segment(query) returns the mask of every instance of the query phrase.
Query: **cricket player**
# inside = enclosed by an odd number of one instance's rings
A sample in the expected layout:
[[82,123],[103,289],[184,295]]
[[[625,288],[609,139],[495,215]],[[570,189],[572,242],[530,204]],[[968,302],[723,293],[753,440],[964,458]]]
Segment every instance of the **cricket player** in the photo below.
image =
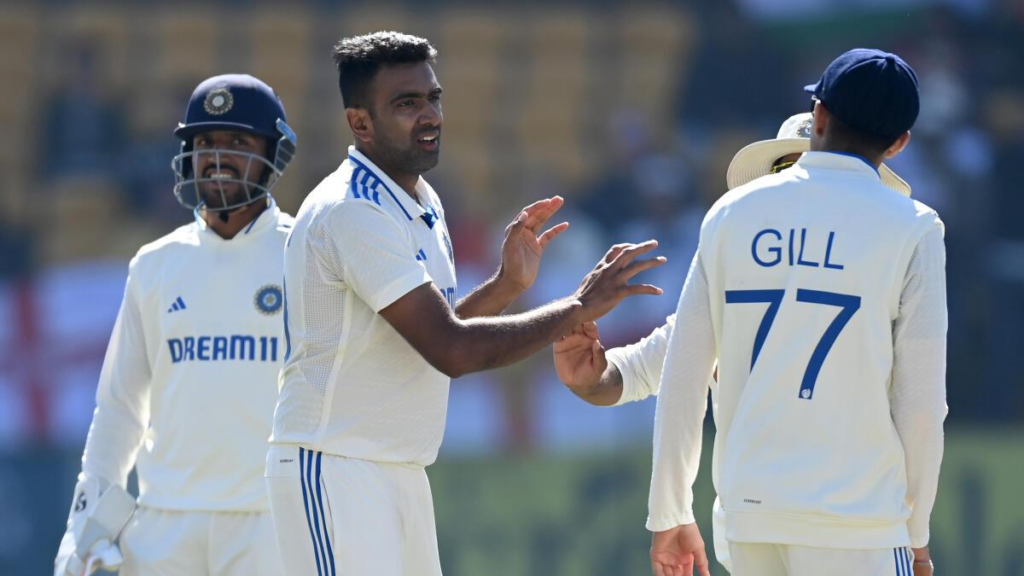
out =
[[[114,568],[123,556],[122,575],[239,576],[278,576],[282,571],[262,475],[277,391],[277,375],[286,351],[283,335],[283,247],[294,220],[278,208],[269,194],[296,151],[296,136],[288,126],[283,105],[273,89],[253,76],[232,74],[208,78],[195,89],[175,133],[183,142],[172,163],[177,180],[173,191],[182,205],[194,209],[195,221],[142,248],[131,262],[125,293],[100,376],[95,413],[86,444],[68,526],[56,560],[56,575],[79,575],[99,567]],[[120,551],[113,544],[136,504],[124,491],[128,473],[136,465],[140,491],[138,507],[120,538]]]
[[[601,344],[596,321],[578,326],[554,343],[553,351],[554,366],[561,381],[575,394],[589,403],[598,406],[614,406],[645,399],[658,393],[668,340],[675,322],[675,314],[669,316],[664,324],[637,343],[605,351]],[[812,113],[801,113],[792,116],[783,123],[775,139],[754,142],[740,150],[730,163],[727,173],[727,186],[731,190],[768,174],[775,174],[792,167],[803,153],[809,150],[810,134],[813,118]],[[882,183],[903,196],[911,196],[911,187],[885,164],[880,164],[879,170]]]
[[[600,341],[597,322],[582,324],[553,344],[553,361],[559,378],[572,392],[589,403],[598,406],[616,406],[645,399],[658,393],[669,337],[675,323],[675,314],[667,318],[665,323],[637,343],[605,351]],[[812,113],[802,113],[791,116],[783,123],[775,139],[754,142],[740,150],[730,163],[727,173],[727,185],[730,190],[763,176],[777,173],[793,166],[802,153],[808,151],[813,117]],[[724,515],[716,498],[714,514],[714,549],[719,563],[729,569],[728,547],[724,539]],[[882,183],[906,197],[911,193],[910,186],[883,163],[879,168]],[[717,382],[712,378],[710,386],[713,407],[717,405]]]
[[711,208],[702,226],[698,249],[681,295],[663,369],[655,423],[654,461],[647,527],[654,532],[651,564],[656,575],[689,574],[694,566],[709,575],[703,541],[692,517],[692,483],[697,473],[709,377],[718,362],[715,451],[712,474],[723,512],[733,575],[905,575],[930,573],[927,544],[942,452],[942,423],[946,412],[944,379],[946,318],[943,225],[935,211],[920,203],[893,193],[881,183],[877,166],[906,147],[919,107],[916,74],[898,55],[858,48],[833,60],[817,84],[806,87],[814,96],[810,149],[792,167],[730,191]]
[[522,314],[496,316],[534,281],[544,247],[567,226],[564,222],[542,233],[541,226],[563,203],[556,197],[527,206],[506,230],[501,266],[495,275],[458,302],[453,253],[441,200],[421,175],[438,164],[442,131],[441,88],[431,68],[437,53],[427,40],[392,31],[342,39],[333,50],[346,117],[355,142],[337,171],[327,177],[304,201],[285,250],[287,359],[281,373],[281,390],[266,468],[267,488],[287,575],[437,576],[441,574],[430,491],[424,467],[435,461],[443,433],[450,377],[514,363],[545,347],[578,324],[602,316],[629,294],[660,294],[655,286],[626,284],[634,274],[664,263],[664,258],[635,259],[657,243],[614,246],[573,295]]

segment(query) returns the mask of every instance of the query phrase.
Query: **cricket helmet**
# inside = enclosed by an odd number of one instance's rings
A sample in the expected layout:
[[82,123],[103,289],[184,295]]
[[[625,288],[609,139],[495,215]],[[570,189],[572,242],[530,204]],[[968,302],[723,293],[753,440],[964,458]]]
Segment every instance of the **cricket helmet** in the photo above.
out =
[[[182,140],[180,153],[173,158],[172,165],[176,181],[173,192],[180,203],[189,208],[201,207],[214,211],[228,211],[250,204],[267,196],[293,157],[297,144],[296,133],[288,126],[283,104],[274,90],[261,80],[247,74],[227,74],[212,77],[200,83],[193,93],[186,108],[184,120],[178,124],[173,133]],[[257,162],[265,168],[260,179],[256,182],[239,179],[205,178],[194,171],[196,154],[214,154],[218,165],[222,155],[237,155],[245,157],[248,163]],[[266,138],[268,142],[267,157],[245,152],[225,150],[193,150],[193,138],[200,133],[220,130],[244,132]],[[203,182],[234,182],[242,184],[247,199],[229,204],[221,185],[222,205],[214,208],[205,205],[197,185]]]

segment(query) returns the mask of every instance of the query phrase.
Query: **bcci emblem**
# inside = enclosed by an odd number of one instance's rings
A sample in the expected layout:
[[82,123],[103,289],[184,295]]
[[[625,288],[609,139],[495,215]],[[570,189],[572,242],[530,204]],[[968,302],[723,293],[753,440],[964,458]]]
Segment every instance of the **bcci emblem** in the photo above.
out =
[[265,285],[258,290],[255,296],[254,301],[256,307],[259,312],[265,315],[273,315],[280,311],[283,301],[282,289],[275,285]]
[[798,137],[806,138],[810,138],[813,123],[813,119],[806,119],[797,127],[796,132]]
[[234,103],[233,96],[227,88],[221,87],[211,90],[207,95],[204,102],[204,110],[211,115],[217,116],[222,115],[230,111]]

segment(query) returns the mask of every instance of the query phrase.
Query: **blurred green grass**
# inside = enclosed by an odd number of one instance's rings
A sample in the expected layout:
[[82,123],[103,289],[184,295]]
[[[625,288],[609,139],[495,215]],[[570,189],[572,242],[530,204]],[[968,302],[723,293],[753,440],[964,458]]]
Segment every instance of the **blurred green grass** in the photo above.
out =
[[[649,574],[648,553],[649,535],[644,529],[651,464],[649,445],[623,452],[442,460],[428,470],[434,494],[442,562],[447,576],[495,576],[627,576]],[[1024,429],[948,431],[939,495],[932,519],[932,555],[943,574],[1006,576],[1024,576],[1024,501],[1020,500],[1024,483]],[[710,555],[712,539],[710,513],[714,495],[710,480],[711,434],[707,434],[702,466],[695,488],[695,511]],[[722,566],[712,563],[714,576],[727,575]]]
[[[642,444],[625,450],[443,458],[428,470],[434,497],[442,565],[446,576],[647,576],[649,535],[644,528],[651,463],[650,444]],[[940,574],[982,576],[1024,576],[1024,428],[961,429],[947,430],[945,457],[937,501],[932,520],[932,553]],[[0,505],[0,576],[28,576],[52,574],[52,560],[63,529],[80,453],[37,448],[0,454],[0,487],[8,497]],[[711,554],[710,511],[714,496],[710,480],[711,435],[708,431],[695,493],[695,512]],[[726,576],[724,568],[712,563],[714,576]]]

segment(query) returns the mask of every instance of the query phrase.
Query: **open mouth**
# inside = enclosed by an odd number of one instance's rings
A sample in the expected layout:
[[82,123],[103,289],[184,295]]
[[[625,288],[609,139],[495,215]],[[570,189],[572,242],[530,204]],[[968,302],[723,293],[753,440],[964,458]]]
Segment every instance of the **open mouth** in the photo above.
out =
[[236,180],[240,178],[237,172],[229,168],[222,167],[220,168],[213,168],[207,169],[204,173],[204,178],[215,180],[230,179]]
[[417,144],[418,143],[428,149],[436,149],[438,145],[440,135],[439,131],[435,131],[422,136],[417,139]]

